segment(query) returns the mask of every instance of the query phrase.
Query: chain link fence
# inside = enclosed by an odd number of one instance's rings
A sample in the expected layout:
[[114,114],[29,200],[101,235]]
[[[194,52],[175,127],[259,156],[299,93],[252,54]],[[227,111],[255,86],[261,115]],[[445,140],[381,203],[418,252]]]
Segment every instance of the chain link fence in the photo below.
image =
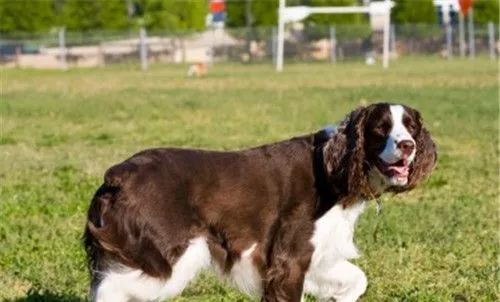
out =
[[[42,35],[30,35],[20,33],[0,36],[0,63],[1,67],[42,68],[60,68],[101,67],[117,64],[136,64],[146,70],[150,64],[163,63],[184,63],[205,62],[210,64],[220,62],[239,62],[250,63],[265,62],[272,64],[276,57],[277,44],[277,29],[272,27],[228,29],[219,28],[202,32],[170,32],[160,31],[148,32],[136,30],[124,32],[68,32],[61,30]],[[285,43],[285,59],[289,61],[322,61],[334,63],[348,61],[363,61],[374,64],[382,55],[382,31],[373,30],[369,25],[304,26],[297,24],[287,27]],[[500,47],[497,29],[498,25],[475,25],[472,30],[454,25],[442,26],[438,25],[408,24],[402,25],[392,24],[390,40],[391,58],[416,55],[427,56],[440,56],[447,59],[469,56],[489,56],[493,60],[498,58]]]

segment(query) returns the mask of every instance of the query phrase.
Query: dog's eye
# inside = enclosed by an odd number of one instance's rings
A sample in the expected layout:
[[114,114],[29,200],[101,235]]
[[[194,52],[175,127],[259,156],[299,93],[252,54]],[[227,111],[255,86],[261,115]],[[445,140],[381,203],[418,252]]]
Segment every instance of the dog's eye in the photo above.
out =
[[412,133],[416,132],[417,126],[415,123],[411,122],[412,123],[407,124],[407,126],[406,126],[409,132]]
[[379,123],[381,124],[376,125],[373,129],[375,133],[384,135],[387,131],[388,130],[388,126],[384,123]]
[[404,124],[409,132],[412,133],[416,132],[417,128],[417,126],[415,122],[409,117],[406,116],[403,121]]

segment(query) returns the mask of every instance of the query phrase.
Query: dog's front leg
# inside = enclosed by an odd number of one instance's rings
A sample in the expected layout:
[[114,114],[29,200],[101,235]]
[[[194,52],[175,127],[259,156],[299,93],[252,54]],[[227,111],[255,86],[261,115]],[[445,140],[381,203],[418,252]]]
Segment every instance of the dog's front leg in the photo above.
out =
[[309,239],[312,235],[313,229],[313,223],[302,217],[293,217],[293,224],[287,223],[286,219],[282,219],[282,223],[278,229],[272,247],[269,260],[268,261],[269,265],[267,269],[264,284],[263,302],[299,302],[303,301],[303,292],[305,275],[309,267],[311,258],[313,251],[313,246],[309,243]]
[[262,302],[299,302],[303,301],[303,285],[305,272],[299,260],[288,259],[282,258],[284,259],[278,259],[273,266],[268,272],[264,287],[264,292]]
[[321,273],[317,272],[314,279],[307,278],[305,282],[305,291],[317,297],[319,301],[326,302],[334,301],[339,302],[356,302],[360,296],[363,295],[367,287],[367,279],[365,273],[360,268],[346,260],[340,260],[332,268],[328,269]]

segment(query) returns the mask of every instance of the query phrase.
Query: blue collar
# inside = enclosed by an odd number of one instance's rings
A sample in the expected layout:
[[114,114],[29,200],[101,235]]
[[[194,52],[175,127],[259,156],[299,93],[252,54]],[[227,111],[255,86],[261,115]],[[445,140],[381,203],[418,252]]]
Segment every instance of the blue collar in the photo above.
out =
[[337,129],[337,126],[335,125],[330,125],[326,127],[322,130],[328,135],[326,136],[332,137],[335,133]]

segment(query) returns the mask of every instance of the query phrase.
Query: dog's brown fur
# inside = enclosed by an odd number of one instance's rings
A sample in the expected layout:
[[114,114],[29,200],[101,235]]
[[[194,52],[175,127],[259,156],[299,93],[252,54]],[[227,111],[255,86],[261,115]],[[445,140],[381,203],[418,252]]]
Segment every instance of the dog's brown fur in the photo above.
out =
[[[340,126],[337,135],[330,137],[323,131],[264,146],[238,152],[223,152],[173,148],[144,150],[105,172],[104,182],[95,195],[90,206],[85,234],[85,242],[93,283],[98,283],[102,272],[115,263],[141,269],[146,275],[168,279],[173,266],[186,249],[191,238],[202,236],[206,238],[213,258],[222,270],[228,272],[244,250],[254,242],[259,243],[252,255],[254,263],[263,277],[264,301],[300,301],[305,272],[308,268],[313,249],[309,241],[313,233],[315,220],[335,204],[341,203],[347,208],[361,198],[370,198],[375,194],[368,184],[367,171],[370,167],[370,158],[379,151],[373,120],[383,119],[376,104],[353,111]],[[398,192],[410,189],[433,169],[436,158],[436,149],[428,132],[424,129],[418,111],[409,111],[414,115],[409,117],[419,128],[414,130],[418,152],[408,186]]]

